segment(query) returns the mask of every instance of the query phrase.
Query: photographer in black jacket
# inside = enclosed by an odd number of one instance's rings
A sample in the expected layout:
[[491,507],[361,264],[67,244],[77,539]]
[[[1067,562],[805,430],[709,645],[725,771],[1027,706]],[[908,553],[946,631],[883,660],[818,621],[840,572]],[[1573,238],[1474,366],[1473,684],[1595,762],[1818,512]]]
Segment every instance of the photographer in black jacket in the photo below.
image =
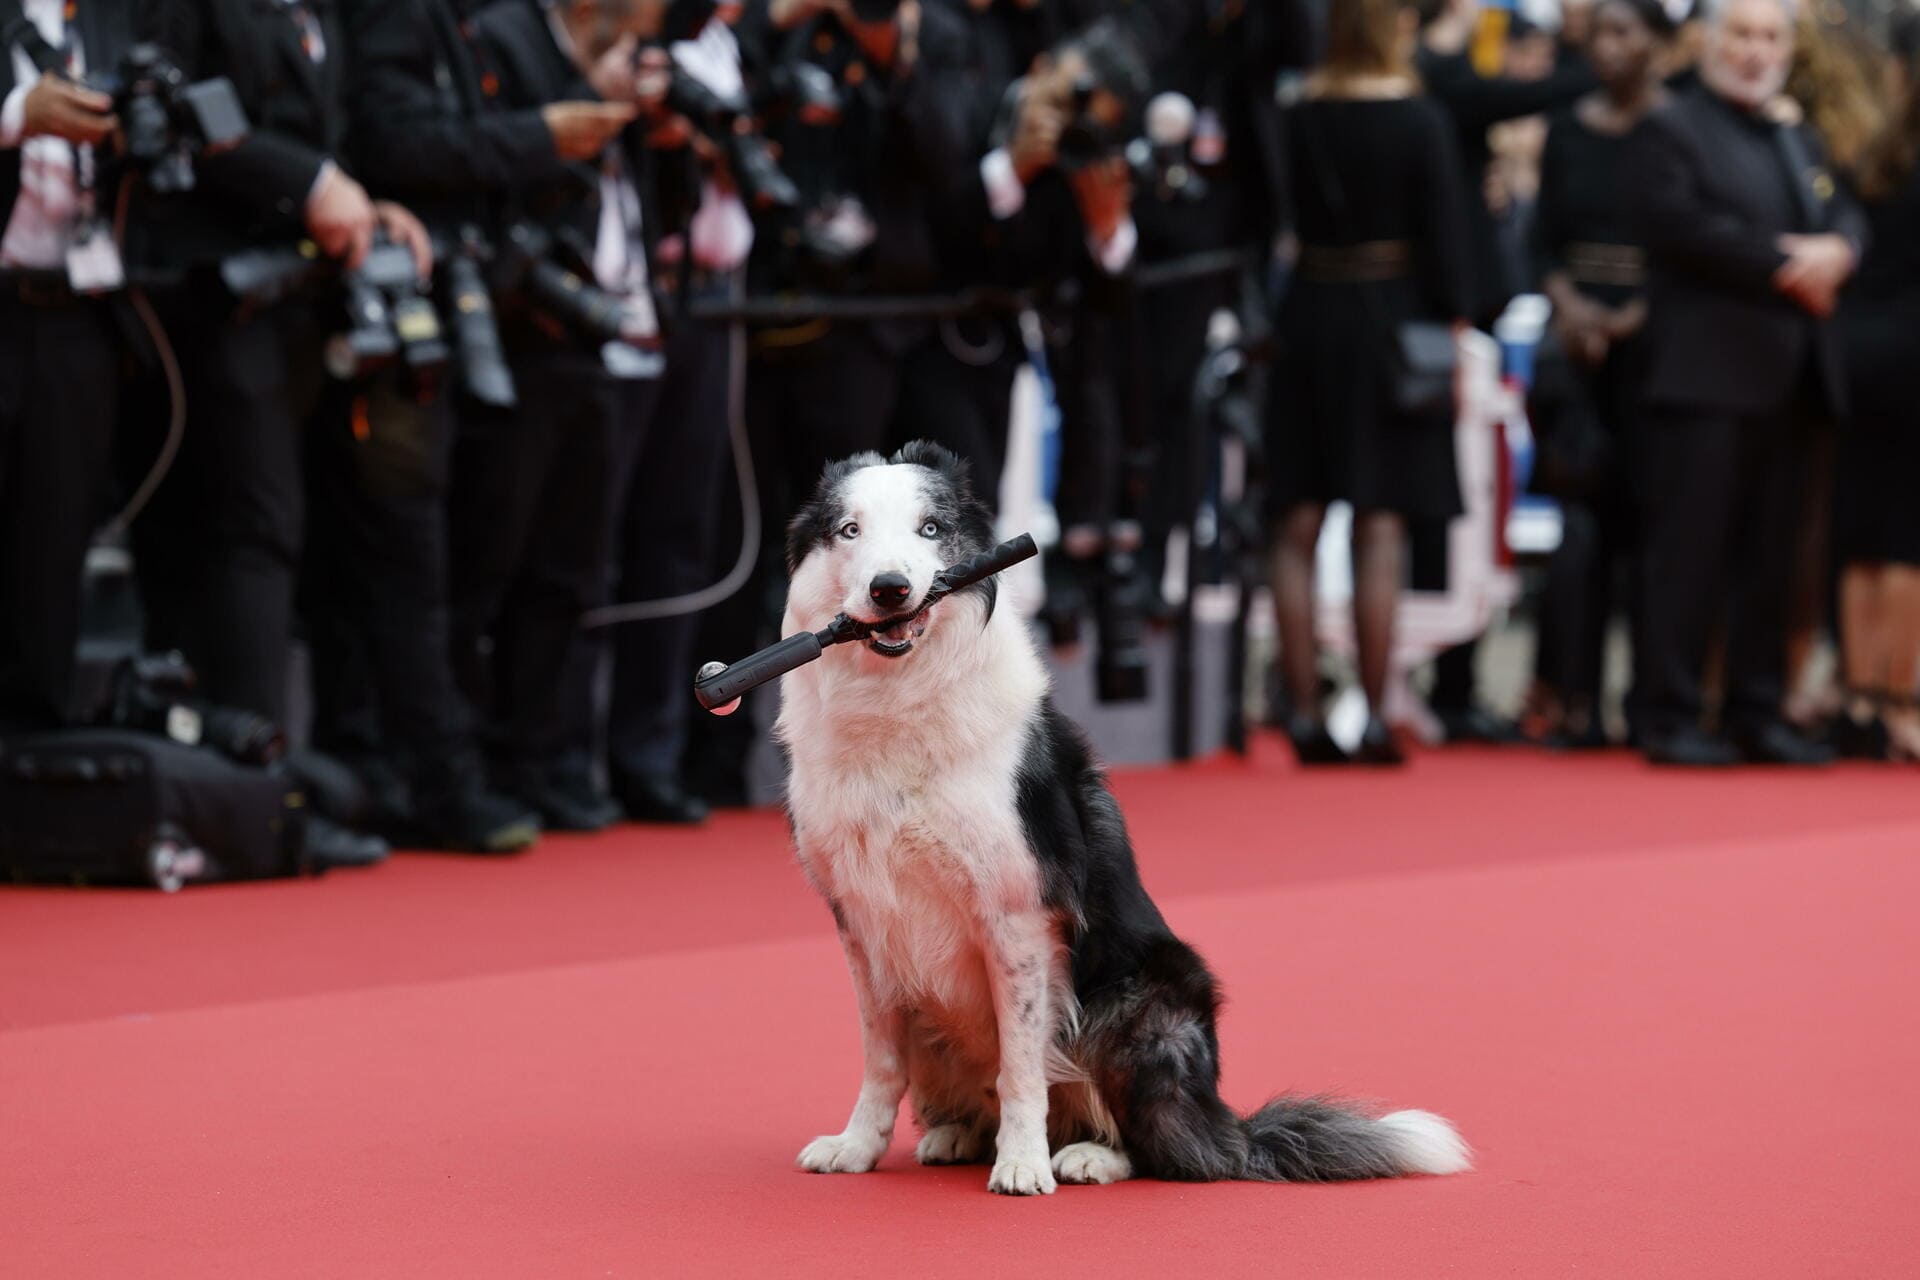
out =
[[[515,249],[527,260],[518,294],[503,301],[502,323],[521,403],[519,412],[467,422],[454,452],[453,537],[455,646],[476,700],[488,708],[486,742],[500,785],[537,807],[551,830],[597,830],[620,818],[620,809],[601,788],[578,741],[586,709],[578,692],[578,627],[584,612],[605,602],[610,578],[615,475],[624,443],[648,428],[658,396],[665,337],[656,309],[654,247],[665,223],[647,136],[670,121],[656,120],[667,86],[662,50],[636,59],[636,49],[660,33],[665,0],[494,0],[472,20],[489,94],[502,109],[523,112],[583,101],[609,103],[637,123],[557,180],[522,191],[507,239],[511,245],[534,224],[553,247]],[[581,292],[572,304],[557,295],[533,258],[552,266],[556,253],[567,259],[576,281],[591,281],[605,324],[588,324]],[[482,641],[490,641],[490,661],[477,661]]]
[[[339,299],[324,288],[236,299],[221,282],[221,266],[250,251],[289,249],[307,241],[313,253],[352,271],[362,265],[378,232],[411,250],[420,277],[431,272],[431,249],[422,226],[400,205],[373,201],[337,158],[344,130],[345,41],[336,10],[294,0],[261,5],[244,0],[143,0],[137,31],[172,54],[189,80],[231,78],[252,129],[238,146],[198,158],[192,190],[163,194],[146,189],[135,203],[128,232],[134,269],[178,283],[158,300],[183,367],[188,417],[183,446],[136,543],[154,647],[180,649],[199,673],[210,700],[286,721],[296,576],[304,547],[305,499],[302,452],[324,382],[322,349]],[[330,861],[385,856],[382,843],[340,836]]]
[[425,219],[440,250],[437,293],[454,355],[451,373],[426,389],[390,372],[340,388],[314,441],[316,554],[309,566],[308,593],[333,605],[309,623],[317,688],[315,742],[354,762],[376,785],[399,828],[433,846],[489,853],[525,848],[538,833],[539,815],[488,788],[470,711],[451,675],[447,507],[451,449],[462,425],[513,415],[515,387],[497,349],[498,333],[485,288],[486,258],[506,228],[503,214],[524,186],[563,179],[568,162],[591,159],[625,126],[631,110],[600,102],[559,103],[543,110],[492,110],[455,0],[348,0],[344,21],[350,57],[348,153],[371,190],[403,200]]

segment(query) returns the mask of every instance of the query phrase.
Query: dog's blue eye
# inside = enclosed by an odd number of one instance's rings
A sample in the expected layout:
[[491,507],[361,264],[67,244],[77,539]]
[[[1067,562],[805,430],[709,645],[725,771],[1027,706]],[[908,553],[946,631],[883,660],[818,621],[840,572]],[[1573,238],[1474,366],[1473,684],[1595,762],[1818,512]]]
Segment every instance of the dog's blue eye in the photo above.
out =
[[839,533],[842,538],[850,540],[857,538],[859,533],[859,527],[857,523],[853,522],[849,522],[840,528]]
[[930,538],[938,537],[940,533],[940,528],[937,522],[928,519],[922,526],[920,532],[923,537]]

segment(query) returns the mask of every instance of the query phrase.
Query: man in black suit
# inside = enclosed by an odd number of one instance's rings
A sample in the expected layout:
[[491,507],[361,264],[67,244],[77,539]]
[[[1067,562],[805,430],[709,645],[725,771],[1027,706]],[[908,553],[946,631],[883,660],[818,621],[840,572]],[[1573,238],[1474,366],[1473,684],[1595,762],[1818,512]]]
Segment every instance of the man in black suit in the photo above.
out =
[[[189,80],[228,77],[239,95],[252,129],[238,146],[197,158],[193,190],[173,194],[141,189],[128,227],[129,256],[143,274],[176,282],[156,299],[183,368],[188,418],[181,453],[144,521],[136,547],[152,643],[187,655],[211,700],[286,722],[297,575],[304,548],[306,496],[302,458],[307,432],[324,386],[323,344],[331,326],[327,287],[237,300],[220,284],[220,264],[252,250],[301,250],[355,269],[364,260],[377,229],[412,250],[423,278],[431,271],[431,250],[424,229],[403,207],[371,200],[338,156],[344,127],[345,44],[337,10],[302,0],[142,0],[136,30],[171,54]],[[386,852],[380,841],[344,839],[328,860],[376,859]]]
[[[28,0],[14,43],[0,47],[0,327],[0,732],[53,727],[69,719],[84,560],[91,536],[104,511],[112,431],[117,412],[121,352],[108,302],[76,290],[67,257],[104,225],[96,215],[112,201],[95,190],[98,148],[117,125],[109,98],[76,82],[81,75],[111,69],[121,52],[129,19],[124,2],[86,5],[69,28],[60,0]],[[23,15],[19,4],[0,4],[0,26]]]
[[[662,0],[493,0],[473,17],[474,46],[492,105],[510,113],[540,112],[567,103],[608,104],[631,127],[549,183],[530,185],[516,194],[515,208],[572,245],[597,286],[623,300],[631,325],[620,342],[591,340],[529,296],[507,302],[501,319],[522,407],[515,413],[475,416],[465,422],[454,455],[452,519],[454,642],[469,690],[485,711],[485,741],[499,785],[538,808],[550,830],[598,830],[621,818],[621,811],[593,775],[591,754],[580,747],[581,723],[592,719],[577,678],[579,624],[585,611],[605,603],[611,571],[615,471],[632,434],[645,432],[655,415],[665,357],[656,304],[654,251],[664,223],[640,116],[657,110],[664,87],[656,61],[637,68],[634,51],[662,29]],[[490,641],[490,658],[475,660],[483,644]]]
[[[381,818],[415,842],[469,852],[512,852],[530,845],[540,825],[536,812],[488,787],[471,712],[452,676],[448,548],[448,494],[451,449],[460,424],[512,416],[493,385],[471,387],[458,375],[428,389],[388,370],[363,383],[335,387],[310,435],[311,543],[303,591],[314,604],[307,622],[315,685],[314,743],[352,764],[383,799]],[[595,156],[626,122],[631,112],[602,102],[562,103],[542,111],[491,110],[462,19],[452,0],[348,0],[342,7],[349,114],[344,152],[372,193],[403,202],[424,218],[437,244],[452,254],[435,264],[448,305],[461,308],[446,278],[458,257],[501,235],[501,213],[521,187],[563,179],[568,162]]]
[[[1793,50],[1792,6],[1785,0],[1725,0],[1710,18],[1699,83],[1651,115],[1634,143],[1633,199],[1650,262],[1647,404],[1649,453],[1645,587],[1638,653],[1648,758],[1671,764],[1822,763],[1828,753],[1792,734],[1782,718],[1789,586],[1804,503],[1812,422],[1845,414],[1845,387],[1828,318],[1863,246],[1867,224],[1825,169],[1812,132],[1783,120],[1777,103]],[[1709,736],[1701,727],[1703,672],[1717,623],[1724,621],[1726,661],[1721,726],[1730,739]]]

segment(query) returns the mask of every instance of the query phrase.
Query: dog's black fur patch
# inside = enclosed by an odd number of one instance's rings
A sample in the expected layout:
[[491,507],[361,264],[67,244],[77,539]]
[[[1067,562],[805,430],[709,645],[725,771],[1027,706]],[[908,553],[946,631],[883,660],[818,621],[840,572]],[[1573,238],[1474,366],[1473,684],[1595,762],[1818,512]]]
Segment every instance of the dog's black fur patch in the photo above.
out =
[[1179,1180],[1321,1181],[1395,1176],[1401,1171],[1390,1136],[1364,1114],[1330,1099],[1281,1098],[1243,1119],[1219,1098],[1218,986],[1201,957],[1173,934],[1141,883],[1122,815],[1085,738],[1047,699],[1030,722],[1017,784],[1018,807],[1030,847],[1041,865],[1044,899],[1062,921],[1083,1028],[1072,1055],[1091,1071],[1137,1170],[1143,1175]]

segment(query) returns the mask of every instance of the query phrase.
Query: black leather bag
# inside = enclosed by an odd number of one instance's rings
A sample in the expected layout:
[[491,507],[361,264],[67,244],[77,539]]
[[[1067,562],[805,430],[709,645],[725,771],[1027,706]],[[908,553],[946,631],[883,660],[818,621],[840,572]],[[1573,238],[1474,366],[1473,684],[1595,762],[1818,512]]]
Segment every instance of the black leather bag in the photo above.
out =
[[0,752],[0,877],[17,881],[90,885],[138,885],[174,890],[190,883],[296,876],[305,872],[305,797],[288,779],[263,769],[237,764],[212,751],[129,729],[77,729],[10,740]]
[[1588,372],[1577,366],[1554,335],[1548,334],[1535,354],[1534,377],[1527,396],[1527,413],[1537,443],[1530,491],[1564,502],[1591,503],[1602,499],[1612,487],[1616,462],[1614,441],[1601,417]]

